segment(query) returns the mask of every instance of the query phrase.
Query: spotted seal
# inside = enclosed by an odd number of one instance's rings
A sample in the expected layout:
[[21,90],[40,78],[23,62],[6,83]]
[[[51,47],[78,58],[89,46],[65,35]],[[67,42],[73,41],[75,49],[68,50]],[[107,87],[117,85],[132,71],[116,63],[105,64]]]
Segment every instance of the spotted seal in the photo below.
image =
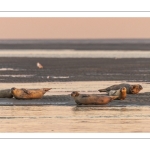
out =
[[12,98],[13,96],[11,92],[11,89],[3,89],[5,90],[0,90],[0,98]]
[[36,89],[27,89],[21,88],[23,89],[18,89],[14,87],[12,89],[11,87],[11,92],[13,96],[17,99],[25,99],[23,100],[28,99],[38,99],[42,98],[45,93],[51,89],[52,88],[48,88]]
[[118,97],[119,96],[106,96],[92,95],[83,94],[79,94],[79,92],[75,91],[74,90],[71,94],[71,98],[72,96],[73,98],[78,105],[83,105],[81,104],[86,105],[104,105],[110,102]]
[[118,90],[122,88],[123,87],[127,88],[126,89],[126,93],[129,94],[138,94],[143,88],[140,84],[136,84],[132,85],[123,83],[124,84],[119,84],[113,85],[104,89],[100,89],[97,91],[102,92],[107,92],[107,93],[111,90]]

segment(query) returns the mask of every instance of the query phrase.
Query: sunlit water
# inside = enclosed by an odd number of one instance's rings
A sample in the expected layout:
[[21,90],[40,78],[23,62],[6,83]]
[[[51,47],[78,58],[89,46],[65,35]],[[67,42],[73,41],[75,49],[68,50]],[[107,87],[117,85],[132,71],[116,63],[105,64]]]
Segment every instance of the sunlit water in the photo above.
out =
[[1,125],[0,132],[33,132],[31,133],[37,132],[60,133],[109,133],[113,132],[117,133],[130,132],[150,132],[150,125],[149,127],[150,119],[150,107],[143,107],[117,108],[113,107],[109,108],[105,107],[88,107],[66,106],[25,106],[27,107],[21,106],[0,106],[0,123]]
[[125,51],[121,50],[117,51],[118,50],[114,51],[108,50],[107,51],[103,50],[98,51],[90,50],[70,50],[1,50],[0,53],[0,57],[35,57],[52,58],[117,58],[150,58],[150,51]]

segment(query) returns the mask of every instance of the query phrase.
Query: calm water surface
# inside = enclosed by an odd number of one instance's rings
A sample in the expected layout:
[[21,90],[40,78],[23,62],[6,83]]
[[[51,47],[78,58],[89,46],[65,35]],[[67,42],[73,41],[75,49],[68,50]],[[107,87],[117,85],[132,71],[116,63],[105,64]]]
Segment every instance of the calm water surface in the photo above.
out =
[[122,132],[150,132],[150,107],[146,106],[146,107],[116,107],[79,107],[75,106],[0,106],[0,122],[1,126],[0,128],[0,132],[32,132],[32,133],[36,132],[59,133],[98,133]]

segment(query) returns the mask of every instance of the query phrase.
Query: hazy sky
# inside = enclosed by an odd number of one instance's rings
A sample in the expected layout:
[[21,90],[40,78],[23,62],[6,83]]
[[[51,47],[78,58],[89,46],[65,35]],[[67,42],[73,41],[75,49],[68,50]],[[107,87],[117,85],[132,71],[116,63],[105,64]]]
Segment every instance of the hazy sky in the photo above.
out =
[[150,38],[150,18],[0,18],[0,39],[91,39],[112,38]]

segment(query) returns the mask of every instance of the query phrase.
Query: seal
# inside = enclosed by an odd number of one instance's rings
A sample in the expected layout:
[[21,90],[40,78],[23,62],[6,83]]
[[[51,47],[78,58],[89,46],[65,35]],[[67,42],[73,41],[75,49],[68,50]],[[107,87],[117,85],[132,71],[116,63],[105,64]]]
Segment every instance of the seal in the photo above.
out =
[[3,89],[5,90],[0,90],[0,98],[13,98],[13,96],[11,92],[11,89]]
[[14,87],[12,89],[11,87],[11,92],[13,96],[17,99],[25,99],[23,100],[32,99],[38,99],[42,98],[45,93],[51,89],[52,88],[48,88],[36,89],[27,89],[21,88],[23,89],[18,89]]
[[105,96],[91,95],[83,94],[79,94],[79,92],[75,91],[74,90],[71,94],[71,98],[72,96],[75,101],[77,105],[104,105],[108,103],[117,98],[119,97],[117,96]]
[[110,90],[108,93],[109,96],[117,96],[119,97],[115,99],[118,100],[124,100],[126,97],[127,93],[126,92],[126,88],[124,87],[118,90]]
[[144,88],[139,84],[132,85],[123,83],[124,84],[119,84],[113,85],[104,89],[100,89],[97,91],[102,92],[107,92],[107,93],[111,90],[118,90],[123,87],[127,88],[126,89],[126,93],[129,94],[137,94]]

